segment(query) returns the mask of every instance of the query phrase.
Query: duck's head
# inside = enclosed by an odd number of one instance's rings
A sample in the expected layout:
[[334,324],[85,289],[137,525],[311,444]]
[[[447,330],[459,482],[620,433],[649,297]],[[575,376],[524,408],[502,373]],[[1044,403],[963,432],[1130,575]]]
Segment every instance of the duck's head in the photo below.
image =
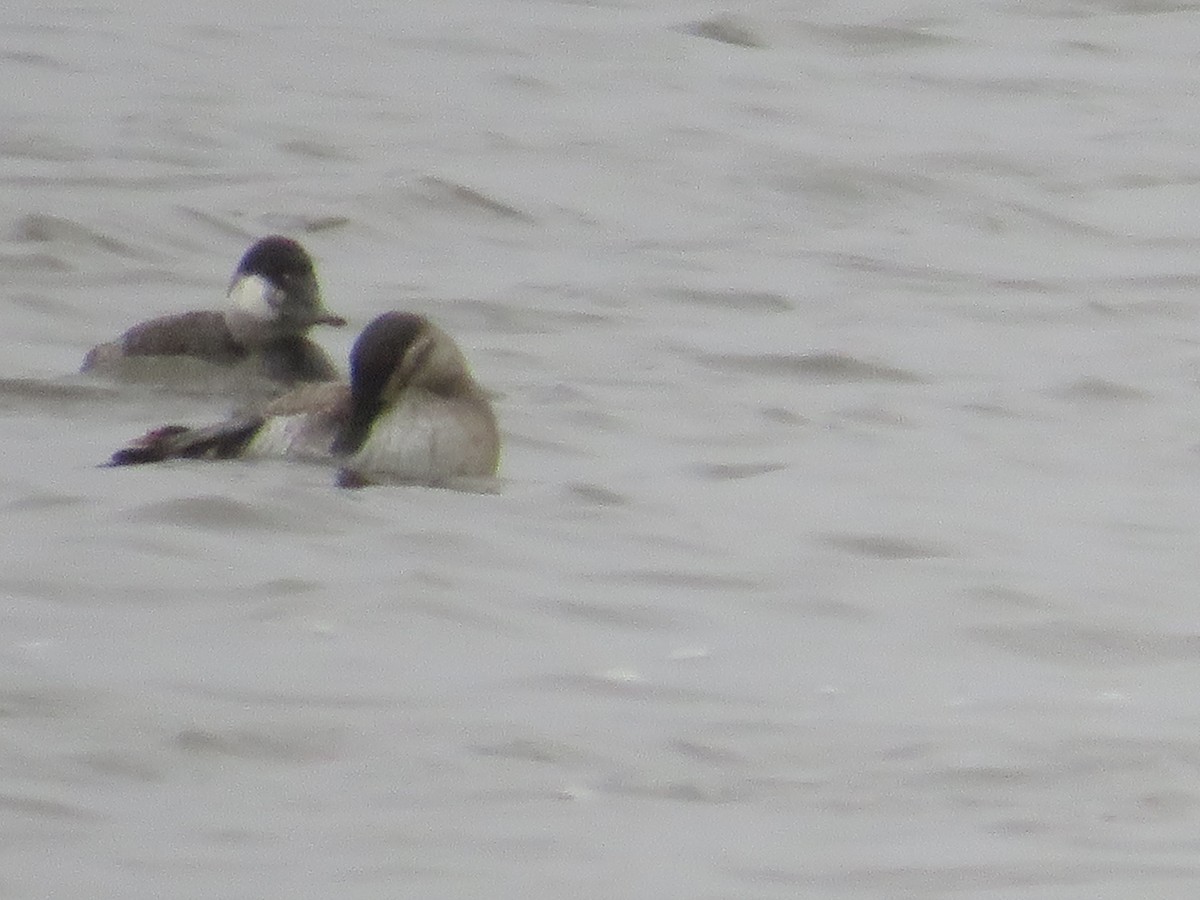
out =
[[245,252],[235,271],[228,292],[229,307],[225,318],[236,338],[248,344],[261,343],[278,337],[302,335],[315,324],[342,326],[346,320],[324,310],[312,258],[297,241],[281,236],[269,236],[258,241]]
[[413,313],[391,312],[379,316],[368,324],[356,340],[350,355],[351,410],[344,426],[334,442],[334,452],[341,455],[351,455],[360,449],[377,417],[388,408],[400,401],[406,391],[418,389],[449,397],[459,396],[474,389],[467,362],[453,340],[425,317]]

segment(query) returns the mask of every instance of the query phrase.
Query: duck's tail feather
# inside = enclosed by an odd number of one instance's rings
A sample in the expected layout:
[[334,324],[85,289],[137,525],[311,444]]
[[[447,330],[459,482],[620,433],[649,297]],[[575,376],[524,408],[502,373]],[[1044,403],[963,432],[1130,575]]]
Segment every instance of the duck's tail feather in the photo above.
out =
[[263,424],[263,418],[246,418],[210,426],[192,427],[169,425],[154,429],[112,455],[107,465],[118,466],[152,463],[177,458],[225,459],[240,455]]

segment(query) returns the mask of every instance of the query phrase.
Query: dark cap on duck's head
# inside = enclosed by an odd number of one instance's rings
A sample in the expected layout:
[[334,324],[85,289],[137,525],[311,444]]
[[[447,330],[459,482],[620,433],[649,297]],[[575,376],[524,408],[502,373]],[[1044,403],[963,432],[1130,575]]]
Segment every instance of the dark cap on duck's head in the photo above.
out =
[[313,260],[298,241],[279,235],[273,235],[258,240],[243,254],[234,273],[231,292],[248,279],[260,278],[273,288],[264,299],[279,321],[285,325],[303,329],[315,324],[344,325],[346,319],[329,313],[323,308]]
[[235,275],[258,274],[275,281],[285,276],[298,278],[315,275],[315,268],[311,257],[298,241],[279,235],[271,235],[257,241],[247,249],[241,258],[235,271]]
[[334,443],[333,450],[339,454],[352,454],[360,448],[372,424],[384,405],[388,388],[402,368],[411,372],[421,360],[407,358],[430,327],[425,317],[410,313],[392,312],[380,315],[366,326],[354,343],[350,355],[351,412],[349,418]]

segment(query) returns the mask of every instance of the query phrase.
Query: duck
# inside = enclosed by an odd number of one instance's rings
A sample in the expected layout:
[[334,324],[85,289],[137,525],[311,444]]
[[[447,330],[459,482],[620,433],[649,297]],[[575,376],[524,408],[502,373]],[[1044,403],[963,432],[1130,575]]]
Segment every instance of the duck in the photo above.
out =
[[489,396],[472,375],[467,360],[453,339],[425,316],[408,312],[387,312],[373,319],[355,339],[349,358],[349,381],[304,385],[264,405],[256,414],[240,414],[214,425],[195,427],[172,425],[157,428],[113,454],[107,465],[126,466],[176,459],[237,459],[278,458],[337,464],[339,486],[356,487],[385,482],[447,485],[459,479],[490,477],[496,474],[500,455],[500,434]]
[[251,383],[267,395],[277,395],[299,383],[333,381],[341,377],[335,364],[322,348],[306,336],[314,325],[344,326],[347,320],[324,309],[313,259],[298,241],[281,235],[270,235],[254,242],[241,257],[227,290],[227,309],[194,311],[154,318],[131,327],[115,340],[93,347],[84,358],[80,371],[130,380],[153,381],[197,388],[204,382],[246,390]]

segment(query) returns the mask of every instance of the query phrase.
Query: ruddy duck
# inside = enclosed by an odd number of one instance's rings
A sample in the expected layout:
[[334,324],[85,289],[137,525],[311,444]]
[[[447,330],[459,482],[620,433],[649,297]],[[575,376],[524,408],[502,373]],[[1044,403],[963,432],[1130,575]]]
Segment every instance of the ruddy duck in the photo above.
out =
[[163,368],[154,368],[155,362],[188,358],[264,382],[274,393],[302,382],[325,381],[341,377],[329,356],[305,335],[316,324],[345,325],[344,319],[324,310],[312,259],[298,242],[282,236],[270,236],[253,243],[240,260],[227,293],[229,305],[225,312],[205,310],[155,318],[130,328],[118,340],[96,346],[86,355],[80,371],[144,380],[170,380]]
[[175,458],[219,459],[277,457],[337,462],[341,468],[339,483],[352,486],[382,481],[442,484],[457,478],[491,476],[497,469],[500,446],[499,433],[489,398],[471,375],[466,359],[452,339],[423,316],[392,311],[375,318],[358,337],[350,354],[350,382],[302,386],[268,404],[259,414],[239,417],[216,425],[196,428],[173,425],[157,429],[114,454],[109,465],[149,463]]

